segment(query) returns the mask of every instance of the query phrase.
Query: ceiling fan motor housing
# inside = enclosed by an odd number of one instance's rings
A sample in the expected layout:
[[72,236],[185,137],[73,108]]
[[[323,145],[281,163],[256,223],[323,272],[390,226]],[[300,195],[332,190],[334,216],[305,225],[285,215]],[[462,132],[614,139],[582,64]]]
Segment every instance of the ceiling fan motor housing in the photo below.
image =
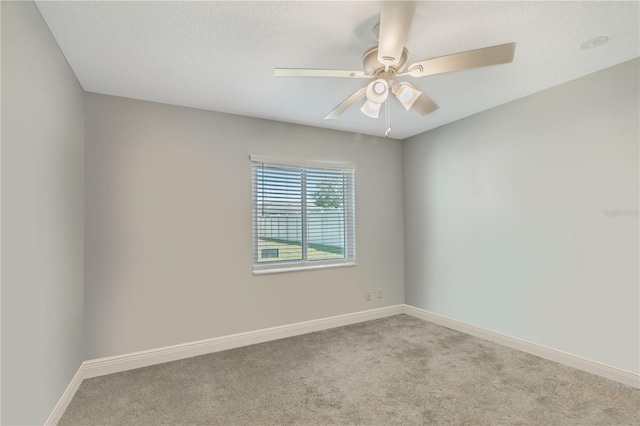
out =
[[406,64],[408,57],[408,50],[404,47],[400,60],[396,66],[389,66],[388,70],[385,70],[386,65],[378,61],[378,47],[374,46],[365,53],[362,58],[363,68],[366,74],[372,75],[376,78],[383,78],[386,80],[392,80],[395,76],[395,74],[402,71]]

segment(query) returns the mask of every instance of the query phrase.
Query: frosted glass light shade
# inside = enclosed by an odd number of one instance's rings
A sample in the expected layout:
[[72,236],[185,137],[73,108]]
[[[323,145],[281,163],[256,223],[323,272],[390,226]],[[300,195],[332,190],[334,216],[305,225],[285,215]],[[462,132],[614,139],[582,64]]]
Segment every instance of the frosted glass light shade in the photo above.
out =
[[386,80],[380,78],[369,83],[366,90],[366,96],[369,101],[380,104],[386,100],[388,96],[389,86]]
[[364,114],[372,118],[378,118],[381,106],[381,104],[372,102],[369,100],[367,100],[362,107],[361,110]]
[[418,90],[406,84],[400,84],[398,89],[395,93],[396,97],[405,108],[408,111],[418,99],[422,93]]

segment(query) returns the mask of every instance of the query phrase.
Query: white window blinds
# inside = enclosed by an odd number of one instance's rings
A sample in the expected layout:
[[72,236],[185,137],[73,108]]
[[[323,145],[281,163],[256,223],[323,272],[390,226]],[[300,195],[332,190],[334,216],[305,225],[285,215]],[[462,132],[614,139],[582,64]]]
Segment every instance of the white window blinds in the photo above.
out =
[[354,168],[304,166],[252,160],[253,198],[253,273],[316,267],[338,266],[355,263],[355,205]]

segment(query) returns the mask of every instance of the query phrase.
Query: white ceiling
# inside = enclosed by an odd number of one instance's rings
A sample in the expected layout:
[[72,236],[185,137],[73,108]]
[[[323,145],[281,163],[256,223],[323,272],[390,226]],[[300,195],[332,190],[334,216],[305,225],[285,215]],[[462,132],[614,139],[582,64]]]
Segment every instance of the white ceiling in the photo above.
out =
[[[370,80],[325,78],[273,78],[273,68],[324,68],[361,70],[361,55],[377,42],[372,29],[378,21],[381,2],[54,2],[38,1],[38,7],[83,87],[86,91],[374,135],[385,135],[384,113],[378,120],[365,117],[355,105],[338,120],[323,120],[324,115]],[[391,100],[392,138],[402,139],[639,56],[639,2],[492,2],[420,2],[417,6],[407,45],[410,63],[433,57],[510,42],[517,42],[514,63],[421,78],[402,77],[399,81],[410,81],[438,104],[441,109],[424,117],[413,111],[405,111],[395,99]],[[578,47],[587,40],[601,34],[611,38],[607,44],[593,50],[583,50]]]

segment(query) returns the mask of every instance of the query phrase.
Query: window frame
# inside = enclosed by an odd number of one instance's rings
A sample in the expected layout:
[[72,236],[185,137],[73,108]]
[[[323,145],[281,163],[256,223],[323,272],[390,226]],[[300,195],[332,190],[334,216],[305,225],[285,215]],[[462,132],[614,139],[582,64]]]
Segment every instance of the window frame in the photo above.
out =
[[[352,163],[311,161],[289,158],[278,158],[250,155],[251,170],[252,246],[252,271],[254,275],[351,266],[356,266],[356,237],[355,186],[356,182],[355,167]],[[256,163],[261,163],[269,166],[299,169],[303,170],[301,178],[302,214],[301,248],[303,260],[287,260],[268,262],[258,262],[258,219],[256,195],[257,188]],[[352,182],[346,187],[352,189],[343,195],[345,214],[345,253],[344,258],[320,260],[308,260],[306,255],[308,247],[308,220],[307,216],[308,206],[306,174],[309,169],[323,169],[338,170],[349,174]]]

